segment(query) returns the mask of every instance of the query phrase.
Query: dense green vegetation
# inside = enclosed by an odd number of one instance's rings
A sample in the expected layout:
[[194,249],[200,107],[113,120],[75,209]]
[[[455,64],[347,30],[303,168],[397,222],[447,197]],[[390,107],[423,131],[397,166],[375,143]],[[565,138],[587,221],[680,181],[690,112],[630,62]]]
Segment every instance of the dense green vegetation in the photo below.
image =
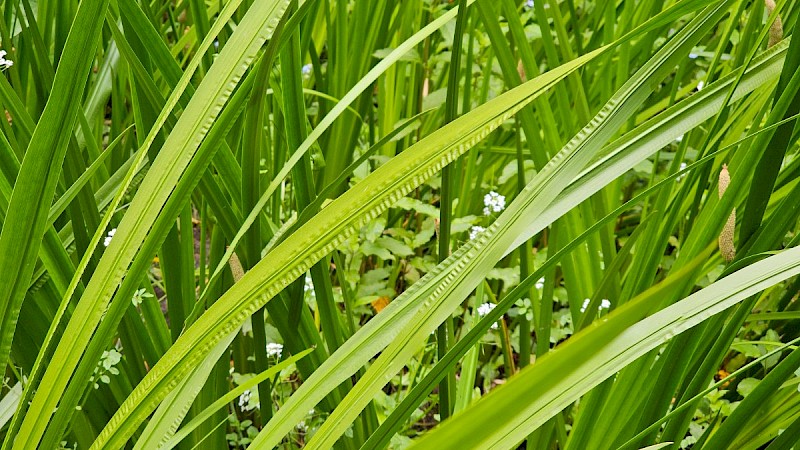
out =
[[7,120],[0,120],[0,349],[0,438],[3,450],[48,449],[406,448],[429,449],[790,449],[800,438],[800,152],[796,122],[800,109],[799,2],[763,0],[9,0],[0,2],[0,101]]

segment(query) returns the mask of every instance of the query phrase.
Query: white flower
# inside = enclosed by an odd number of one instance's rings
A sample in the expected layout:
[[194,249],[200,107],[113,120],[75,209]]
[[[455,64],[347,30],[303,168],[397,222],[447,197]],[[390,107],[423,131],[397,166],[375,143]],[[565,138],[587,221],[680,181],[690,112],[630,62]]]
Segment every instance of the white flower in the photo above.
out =
[[543,289],[545,281],[544,277],[541,277],[535,284],[535,288],[540,290]]
[[679,142],[678,143],[682,142],[682,138],[683,140],[684,135],[682,135],[680,136],[676,138],[675,137],[675,142]]
[[[686,174],[684,173],[675,178],[676,182],[678,182],[685,178]],[[687,164],[683,162],[680,164],[679,171],[682,171],[686,169],[687,165]]]
[[484,210],[484,214],[488,215],[492,212],[501,212],[505,207],[505,197],[494,191],[490,191],[489,193],[484,196],[484,202],[485,206]]
[[247,405],[249,401],[250,397],[251,394],[249,390],[246,390],[240,395],[239,400],[239,406],[244,409]]
[[239,406],[242,411],[249,411],[259,407],[258,401],[253,404],[250,403],[251,397],[251,390],[246,390],[240,395],[239,400]]
[[495,304],[490,303],[486,302],[477,307],[478,316],[483,317],[490,313],[496,306]]
[[[483,317],[490,313],[496,306],[495,304],[489,303],[488,302],[482,304],[478,306],[477,311],[477,312],[480,317]],[[497,323],[493,323],[491,327],[493,329],[497,329]]]
[[[598,314],[604,309],[608,309],[612,306],[611,305],[610,301],[607,299],[602,299],[599,306],[598,307]],[[591,301],[589,298],[586,298],[583,303],[580,310],[582,314],[583,313],[584,313],[588,307]]]
[[315,292],[312,278],[311,278],[310,274],[307,274],[305,278],[304,287],[304,292],[309,293],[310,293],[311,296],[315,296]]
[[703,82],[702,80],[697,83],[697,90],[699,91],[703,89],[704,85],[704,80]]
[[470,229],[469,236],[470,240],[473,240],[477,238],[479,234],[486,230],[484,229],[486,228],[479,226],[474,226]]
[[268,356],[280,357],[278,356],[280,356],[282,352],[283,346],[282,344],[274,343],[268,343],[266,346],[266,352]]
[[10,67],[14,65],[13,61],[9,60],[8,61],[5,57],[7,53],[5,50],[0,50],[0,68],[5,69],[9,68]]
[[298,429],[304,432],[307,432],[308,428],[305,422],[306,421],[300,421],[297,425],[297,429]]
[[301,71],[301,72],[304,77],[307,77],[311,75],[313,68],[312,64],[309,63],[302,66]]
[[107,247],[110,245],[112,239],[116,232],[116,228],[114,228],[107,233],[107,235],[104,240],[104,246]]
[[699,55],[695,53],[691,53],[687,56],[691,59],[695,59],[698,58]]
[[525,4],[525,7],[528,9],[530,9],[534,7],[534,0],[527,0]]

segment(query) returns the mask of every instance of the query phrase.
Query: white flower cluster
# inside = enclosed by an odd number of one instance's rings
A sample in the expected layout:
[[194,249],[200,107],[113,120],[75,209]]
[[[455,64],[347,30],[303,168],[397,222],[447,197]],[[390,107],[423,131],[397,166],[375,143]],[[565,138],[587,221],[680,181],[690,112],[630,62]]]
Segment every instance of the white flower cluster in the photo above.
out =
[[259,403],[257,402],[251,403],[251,395],[252,395],[250,390],[246,390],[240,395],[239,400],[239,406],[242,411],[250,411],[254,409],[259,408]]
[[[305,420],[302,420],[297,424],[296,429],[303,433],[308,433],[309,429],[309,427]],[[308,413],[308,419],[313,419],[315,414],[315,410],[312,408]]]
[[475,226],[471,227],[469,234],[470,241],[471,240],[473,240],[477,238],[479,234],[486,230],[485,229],[485,228],[481,226]]
[[[686,169],[687,165],[684,161],[680,164],[679,171],[682,171]],[[684,173],[680,175],[674,180],[677,182],[679,182],[687,175]]]
[[[486,302],[478,306],[477,310],[478,316],[483,317],[490,313],[496,306],[495,304]],[[493,329],[497,329],[497,323],[493,323],[491,327]]]
[[267,343],[266,348],[266,352],[268,356],[279,357],[281,357],[280,356],[282,352],[283,346],[282,344],[274,343]]
[[[607,299],[602,299],[601,302],[600,306],[598,308],[598,313],[604,309],[608,309],[612,306],[611,305],[610,301]],[[588,307],[590,303],[590,299],[586,298],[584,301],[580,310],[582,313],[585,312]]]
[[490,191],[489,193],[484,196],[484,203],[485,207],[483,211],[484,215],[489,215],[493,212],[502,212],[505,208],[505,197],[494,191]]
[[479,316],[483,317],[490,313],[496,306],[495,304],[489,303],[488,302],[480,305],[477,309]]
[[310,76],[312,72],[313,68],[312,64],[309,63],[302,66],[301,71],[302,75],[305,77],[310,77]]
[[5,69],[9,68],[14,65],[13,61],[6,59],[5,57],[8,53],[4,50],[0,50],[0,69]]
[[115,234],[117,229],[115,228],[108,232],[106,237],[105,237],[103,245],[107,248],[110,244],[112,239]]
[[545,281],[544,277],[541,277],[535,284],[535,288],[539,290],[543,290]]
[[311,278],[310,274],[306,274],[305,280],[304,283],[304,291],[305,293],[309,293],[311,296],[315,296],[315,292],[312,278]]

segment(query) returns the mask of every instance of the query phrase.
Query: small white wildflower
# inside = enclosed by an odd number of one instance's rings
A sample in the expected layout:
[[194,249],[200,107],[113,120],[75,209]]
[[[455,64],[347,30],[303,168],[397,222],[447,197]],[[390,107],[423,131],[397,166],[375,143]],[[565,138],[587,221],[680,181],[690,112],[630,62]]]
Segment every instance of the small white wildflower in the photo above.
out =
[[534,6],[534,0],[527,0],[525,4],[526,9],[532,9]]
[[116,228],[114,228],[107,233],[107,235],[104,240],[104,246],[107,247],[110,245],[112,239],[116,232]]
[[505,197],[494,191],[490,191],[489,193],[484,196],[484,214],[488,215],[492,212],[501,212],[505,207]]
[[[676,182],[679,182],[686,177],[686,173],[683,173],[678,176],[675,179]],[[687,165],[687,164],[683,162],[680,164],[679,171],[682,171],[686,169]]]
[[266,347],[266,351],[268,356],[280,357],[278,356],[280,356],[282,352],[283,346],[282,344],[274,343],[268,343]]
[[250,390],[246,390],[240,395],[239,400],[239,406],[242,408],[246,407],[247,403],[249,402],[250,396],[251,395]]
[[698,91],[702,90],[705,84],[704,85],[704,80],[703,82],[702,80],[697,83],[697,89]]
[[251,397],[251,390],[246,390],[240,395],[239,400],[239,406],[242,411],[249,411],[254,409],[258,407],[258,403],[252,404],[250,403]]
[[675,142],[679,143],[683,141],[682,140],[684,136],[685,135],[682,135],[675,138]]
[[478,316],[483,317],[490,313],[496,306],[495,304],[490,303],[486,302],[477,307]]
[[313,68],[312,64],[309,63],[302,66],[301,71],[301,72],[304,77],[308,77],[311,75]]
[[2,69],[6,69],[14,65],[13,61],[6,59],[5,57],[7,53],[5,50],[0,50],[0,68]]
[[687,56],[691,59],[695,59],[698,58],[699,55],[695,53],[691,53]]
[[306,432],[308,428],[305,422],[306,421],[301,421],[297,424],[297,428],[302,431],[305,432]]
[[542,276],[535,284],[535,288],[540,290],[544,288],[545,279]]
[[[477,310],[478,316],[483,317],[490,313],[496,306],[495,304],[489,303],[488,302],[482,304],[478,306]],[[492,324],[491,328],[493,329],[497,329],[497,324],[496,322]]]
[[315,292],[312,278],[310,274],[306,274],[304,288],[304,292],[308,293],[312,296],[315,296]]
[[484,229],[486,228],[479,226],[474,226],[470,229],[469,236],[470,240],[473,240],[477,238],[479,234],[486,230]]
[[[608,309],[612,306],[611,305],[610,301],[607,299],[602,299],[599,306],[598,307],[598,314],[600,314],[604,309]],[[586,298],[583,303],[580,310],[582,314],[586,311],[591,301],[589,298]]]

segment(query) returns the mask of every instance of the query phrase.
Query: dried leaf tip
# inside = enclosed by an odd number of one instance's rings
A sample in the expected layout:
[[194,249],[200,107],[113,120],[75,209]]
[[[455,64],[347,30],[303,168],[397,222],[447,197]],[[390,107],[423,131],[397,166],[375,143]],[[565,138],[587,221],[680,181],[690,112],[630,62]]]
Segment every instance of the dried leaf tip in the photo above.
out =
[[233,276],[234,282],[237,282],[244,276],[245,272],[241,263],[236,253],[233,253],[229,261],[229,265]]
[[[734,259],[736,250],[734,242],[736,215],[736,211],[734,207],[719,236],[718,243],[721,255],[726,262],[730,262]],[[727,165],[723,164],[722,168],[719,175],[718,192],[719,197],[722,198],[730,183],[730,176]]]
[[[768,47],[771,47],[780,41],[783,37],[783,32],[782,21],[780,15],[777,16],[770,26],[769,34]],[[775,2],[772,0],[765,0],[765,5],[768,15],[772,14],[776,6]]]

